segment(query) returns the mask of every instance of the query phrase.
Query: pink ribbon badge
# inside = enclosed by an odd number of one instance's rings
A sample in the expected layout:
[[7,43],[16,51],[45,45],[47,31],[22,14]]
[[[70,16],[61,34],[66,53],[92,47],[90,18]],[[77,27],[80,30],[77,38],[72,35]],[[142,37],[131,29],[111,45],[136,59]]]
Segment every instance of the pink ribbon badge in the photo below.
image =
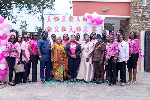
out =
[[65,16],[61,17],[63,18],[62,21],[62,22],[65,21],[66,23],[65,18]]
[[79,16],[77,16],[77,18],[76,22],[79,21],[80,23]]
[[48,21],[46,22],[51,22],[50,17],[49,15],[48,17]]
[[55,28],[55,32],[59,32],[58,29],[57,25]]
[[88,32],[87,29],[87,25],[86,27],[85,25],[83,33],[84,32]]
[[73,32],[72,27],[71,25],[70,27],[70,31],[68,32]]
[[103,30],[103,26],[101,26],[100,32],[104,31]]

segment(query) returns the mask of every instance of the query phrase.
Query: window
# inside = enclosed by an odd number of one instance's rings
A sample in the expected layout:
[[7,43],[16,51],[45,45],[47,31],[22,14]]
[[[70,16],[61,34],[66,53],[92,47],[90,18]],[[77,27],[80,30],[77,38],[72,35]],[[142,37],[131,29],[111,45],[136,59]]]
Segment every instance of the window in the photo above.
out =
[[142,5],[144,5],[145,7],[147,0],[142,0]]

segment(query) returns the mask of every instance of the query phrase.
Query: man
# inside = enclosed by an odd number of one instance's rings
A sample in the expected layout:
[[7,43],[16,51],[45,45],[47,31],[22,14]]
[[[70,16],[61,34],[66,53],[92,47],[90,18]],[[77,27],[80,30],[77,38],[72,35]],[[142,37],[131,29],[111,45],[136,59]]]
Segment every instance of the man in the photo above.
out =
[[27,77],[29,72],[29,67],[30,67],[29,63],[30,57],[30,53],[28,49],[29,43],[29,39],[27,35],[24,35],[24,42],[23,40],[21,47],[23,56],[22,54],[22,59],[24,66],[25,71],[26,70],[23,75],[23,83],[27,83],[28,79],[27,81]]
[[50,40],[46,39],[48,38],[48,32],[44,31],[42,33],[42,39],[38,40],[37,44],[37,48],[40,60],[40,74],[41,82],[44,83],[45,83],[44,76],[44,68],[46,65],[46,81],[50,81],[50,75],[51,61],[51,55],[50,44],[51,46]]
[[84,41],[80,40],[80,34],[78,32],[76,35],[76,42],[80,44],[81,45],[84,43],[82,42]]
[[106,36],[106,31],[104,29],[102,32],[102,41],[105,43],[107,43]]

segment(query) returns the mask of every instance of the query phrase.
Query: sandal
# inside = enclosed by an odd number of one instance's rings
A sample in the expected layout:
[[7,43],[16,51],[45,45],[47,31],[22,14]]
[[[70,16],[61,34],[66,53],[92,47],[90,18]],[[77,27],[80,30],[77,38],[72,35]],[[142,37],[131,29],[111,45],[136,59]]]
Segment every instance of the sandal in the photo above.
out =
[[132,84],[136,84],[136,81],[132,81]]
[[124,83],[119,84],[122,86],[123,86],[126,84]]
[[11,86],[15,86],[17,84],[14,83],[10,84],[12,83],[7,83]]
[[126,83],[131,84],[132,84],[132,81],[127,80],[129,81]]
[[118,82],[117,85],[121,85],[122,83],[123,82]]

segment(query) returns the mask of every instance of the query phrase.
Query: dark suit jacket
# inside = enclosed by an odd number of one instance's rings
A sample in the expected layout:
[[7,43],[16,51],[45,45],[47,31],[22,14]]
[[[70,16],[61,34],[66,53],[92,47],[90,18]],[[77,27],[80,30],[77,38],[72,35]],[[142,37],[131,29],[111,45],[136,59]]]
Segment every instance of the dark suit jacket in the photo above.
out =
[[[81,48],[80,44],[76,42],[76,46],[77,44],[75,52],[76,58],[76,59],[80,59],[80,56]],[[71,42],[68,42],[66,45],[66,53],[68,54],[68,58],[73,58],[71,56],[72,54],[70,48]]]

